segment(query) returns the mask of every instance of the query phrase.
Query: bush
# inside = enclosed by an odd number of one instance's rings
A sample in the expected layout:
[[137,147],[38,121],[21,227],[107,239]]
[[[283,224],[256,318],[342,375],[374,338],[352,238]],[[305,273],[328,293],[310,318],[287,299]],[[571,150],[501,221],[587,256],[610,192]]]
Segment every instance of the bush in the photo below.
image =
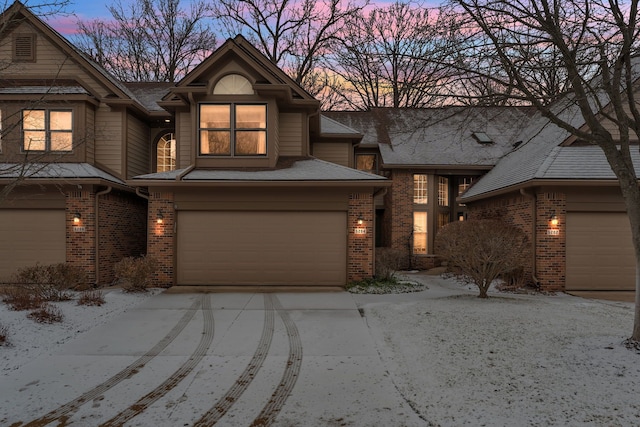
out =
[[93,306],[100,306],[104,304],[105,300],[102,291],[98,290],[84,290],[81,294],[78,300],[78,305]]
[[6,326],[2,325],[0,325],[0,346],[9,344],[8,335],[8,329]]
[[69,300],[72,296],[69,290],[86,289],[88,280],[86,272],[82,268],[63,263],[47,265],[38,265],[19,269],[14,276],[14,281],[17,286],[25,288],[43,301],[58,301]]
[[157,267],[157,261],[153,258],[144,256],[139,258],[131,257],[124,258],[115,264],[114,268],[116,277],[120,280],[124,290],[127,292],[145,292],[150,284],[153,275]]
[[390,248],[376,248],[375,273],[375,278],[385,281],[391,280],[402,265],[403,257],[403,253],[401,250]]
[[18,311],[35,309],[39,307],[44,303],[38,292],[33,291],[30,287],[16,285],[2,286],[2,299],[9,307],[12,310]]
[[41,307],[33,311],[26,316],[30,318],[39,323],[52,323],[61,322],[63,319],[63,315],[61,310],[57,307],[46,303],[41,305]]
[[530,256],[531,246],[524,232],[518,228],[499,220],[482,219],[478,220],[451,223],[442,228],[438,233],[435,240],[435,246],[436,254],[446,261],[447,266],[452,273],[478,287],[480,298],[487,298],[487,291],[492,282],[500,276],[515,275],[518,270],[523,270]]

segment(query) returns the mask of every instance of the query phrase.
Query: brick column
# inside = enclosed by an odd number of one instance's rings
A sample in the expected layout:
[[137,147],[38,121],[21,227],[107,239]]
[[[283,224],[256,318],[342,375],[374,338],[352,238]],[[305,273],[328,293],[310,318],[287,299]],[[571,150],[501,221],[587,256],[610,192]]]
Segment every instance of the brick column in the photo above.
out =
[[[95,192],[84,190],[66,192],[66,212],[65,217],[66,227],[66,259],[69,264],[80,268],[87,272],[89,283],[95,283],[96,277],[96,254],[95,250],[96,232],[95,197]],[[80,214],[80,221],[76,224],[73,217],[78,213]]]
[[[175,219],[174,200],[173,193],[165,193],[155,192],[150,194],[149,198],[148,221],[147,256],[155,258],[159,264],[153,281],[154,286],[169,287],[174,285],[175,247]],[[162,223],[157,222],[159,212],[162,216]]]
[[[372,193],[353,193],[349,195],[349,205],[347,218],[348,240],[348,257],[347,282],[357,281],[374,276],[374,210],[373,197]],[[358,224],[358,219],[362,219],[362,224]]]
[[393,170],[391,175],[392,185],[385,196],[385,205],[389,212],[385,212],[385,229],[388,234],[385,239],[391,248],[401,250],[404,255],[404,260],[402,268],[406,268],[410,265],[411,249],[411,244],[410,240],[413,232],[413,172],[402,170]]
[[[563,291],[566,279],[566,195],[562,193],[538,193],[537,198],[537,217],[536,232],[537,236],[536,249],[537,277],[540,281],[541,289],[548,291]],[[558,225],[552,225],[549,220],[554,213],[558,219]]]

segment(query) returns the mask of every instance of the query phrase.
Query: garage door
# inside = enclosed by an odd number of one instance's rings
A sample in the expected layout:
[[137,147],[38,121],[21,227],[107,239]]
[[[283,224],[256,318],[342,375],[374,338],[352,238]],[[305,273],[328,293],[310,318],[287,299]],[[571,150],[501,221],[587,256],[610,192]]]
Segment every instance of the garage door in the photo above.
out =
[[179,211],[178,216],[178,251],[177,282],[182,285],[333,285],[343,286],[346,281],[346,212],[229,212]]
[[27,266],[32,266],[38,263],[43,265],[64,262],[66,258],[65,214],[63,210],[30,210],[9,209],[0,211],[0,235],[2,239],[0,245],[0,280],[5,281],[19,268]]
[[631,239],[631,234],[626,213],[578,213],[574,212],[567,215],[567,231],[566,248],[567,252],[566,267],[567,273],[566,290],[635,290],[635,261]]

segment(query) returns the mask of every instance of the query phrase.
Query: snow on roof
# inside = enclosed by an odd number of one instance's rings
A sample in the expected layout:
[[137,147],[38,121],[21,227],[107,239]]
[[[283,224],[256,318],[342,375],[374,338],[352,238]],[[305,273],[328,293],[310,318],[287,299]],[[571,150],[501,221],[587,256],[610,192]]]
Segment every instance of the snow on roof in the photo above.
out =
[[56,94],[54,95],[63,94],[69,95],[72,94],[90,94],[87,90],[81,86],[18,86],[14,87],[8,87],[0,88],[0,94]]
[[[385,165],[409,166],[413,165],[427,167],[431,165],[444,166],[461,166],[470,165],[491,167],[506,153],[512,149],[517,140],[517,134],[529,118],[528,110],[510,107],[451,107],[436,109],[395,109],[389,108],[375,109],[368,112],[350,112],[332,113],[333,118],[359,130],[365,135],[360,146],[378,144]],[[480,143],[473,135],[478,132],[483,132],[491,139],[492,143]]]
[[127,88],[144,107],[150,112],[159,111],[166,111],[157,104],[166,95],[170,88],[175,86],[175,83],[163,82],[133,82],[129,83],[124,83]]
[[361,132],[358,131],[326,116],[323,113],[320,117],[321,121],[321,134],[344,134],[356,136],[356,137],[361,135]]
[[5,179],[13,179],[21,177],[27,177],[27,179],[101,179],[122,185],[126,185],[126,183],[118,178],[87,163],[31,163],[27,164],[13,163],[0,163],[0,178]]
[[[195,169],[185,174],[181,180],[186,181],[270,181],[274,182],[281,181],[323,181],[327,182],[334,181],[388,181],[384,177],[357,170],[321,160],[317,159],[296,160],[289,168],[262,170],[228,170],[224,169],[214,170]],[[153,180],[174,180],[187,171],[183,169],[173,171],[142,175],[134,177],[134,179]]]

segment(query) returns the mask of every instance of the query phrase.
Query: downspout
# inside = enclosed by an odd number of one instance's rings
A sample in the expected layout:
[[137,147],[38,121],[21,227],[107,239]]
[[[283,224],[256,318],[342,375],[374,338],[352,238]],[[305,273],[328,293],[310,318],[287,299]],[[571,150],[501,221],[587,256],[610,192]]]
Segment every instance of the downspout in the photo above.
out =
[[536,287],[540,287],[540,282],[537,276],[536,246],[537,238],[537,198],[535,194],[527,193],[525,189],[521,187],[520,194],[529,199],[532,200],[532,213],[531,211],[532,219],[532,279]]
[[100,263],[99,250],[100,233],[99,232],[99,197],[107,194],[112,191],[112,187],[109,186],[104,190],[96,193],[95,200],[95,279],[96,287],[100,286],[99,285],[100,273],[99,267]]

